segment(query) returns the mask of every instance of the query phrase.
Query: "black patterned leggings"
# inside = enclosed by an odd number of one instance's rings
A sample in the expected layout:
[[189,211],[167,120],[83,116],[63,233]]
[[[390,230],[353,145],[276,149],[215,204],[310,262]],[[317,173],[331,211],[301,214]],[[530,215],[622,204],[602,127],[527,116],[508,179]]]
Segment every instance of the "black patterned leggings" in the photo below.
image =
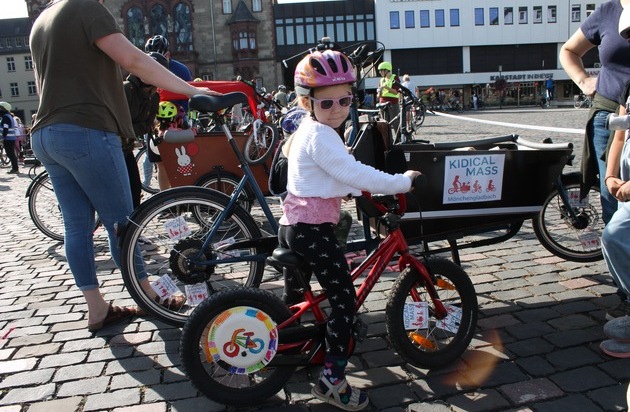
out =
[[328,354],[346,357],[354,320],[356,293],[350,277],[349,270],[343,250],[339,245],[335,233],[335,225],[329,223],[316,225],[300,223],[290,226],[280,226],[279,233],[279,239],[280,245],[304,256],[311,262],[312,269],[318,281],[327,294],[331,307],[330,315],[328,320],[326,341]]

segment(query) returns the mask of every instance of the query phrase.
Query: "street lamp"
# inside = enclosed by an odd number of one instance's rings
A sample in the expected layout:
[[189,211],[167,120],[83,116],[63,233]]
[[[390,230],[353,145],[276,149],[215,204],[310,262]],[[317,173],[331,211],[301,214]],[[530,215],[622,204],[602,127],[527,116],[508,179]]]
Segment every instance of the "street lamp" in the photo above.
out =
[[[503,107],[503,90],[501,87],[499,90],[499,109],[502,109]],[[499,65],[499,84],[503,86],[503,82],[501,81],[502,77],[501,78],[501,73],[503,70],[503,66],[501,65]]]

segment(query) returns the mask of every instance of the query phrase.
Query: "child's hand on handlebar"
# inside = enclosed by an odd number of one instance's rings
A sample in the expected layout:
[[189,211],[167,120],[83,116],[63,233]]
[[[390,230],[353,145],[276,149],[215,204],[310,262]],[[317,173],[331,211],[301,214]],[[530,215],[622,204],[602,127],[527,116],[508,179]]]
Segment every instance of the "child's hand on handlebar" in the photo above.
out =
[[409,170],[405,172],[404,175],[410,178],[412,182],[413,182],[416,177],[422,174],[421,172],[413,170]]

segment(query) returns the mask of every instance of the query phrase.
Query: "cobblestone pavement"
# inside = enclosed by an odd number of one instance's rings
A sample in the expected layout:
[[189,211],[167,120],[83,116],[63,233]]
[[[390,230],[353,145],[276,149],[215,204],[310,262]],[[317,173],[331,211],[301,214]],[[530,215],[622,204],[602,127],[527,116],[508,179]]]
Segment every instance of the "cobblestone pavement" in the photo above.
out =
[[[362,317],[369,326],[368,338],[361,343],[351,360],[350,381],[370,393],[370,411],[617,411],[626,409],[626,389],[630,375],[629,361],[609,358],[599,350],[606,309],[618,302],[603,262],[571,263],[553,256],[541,246],[527,221],[519,233],[507,242],[461,251],[462,264],[476,286],[481,313],[473,343],[462,359],[440,370],[423,370],[408,365],[391,349],[384,332],[384,311],[386,294],[394,280],[386,276],[371,294]],[[178,343],[180,330],[147,318],[111,327],[93,336],[86,328],[86,309],[66,264],[62,244],[52,242],[39,233],[30,220],[24,195],[30,179],[24,173],[14,177],[0,169],[0,242],[3,251],[0,257],[0,412],[109,411],[121,412],[220,411],[226,408],[198,395],[179,367]],[[557,141],[574,141],[579,165],[582,135],[498,127],[429,115],[418,136],[435,141],[517,133],[536,141],[548,136]],[[586,109],[531,109],[467,112],[462,115],[480,119],[555,127],[583,128]],[[320,370],[314,367],[296,373],[284,392],[260,405],[256,410],[326,411],[334,409],[312,398],[310,386]],[[120,275],[106,253],[107,245],[101,236],[96,244],[99,276],[108,300],[128,300]]]

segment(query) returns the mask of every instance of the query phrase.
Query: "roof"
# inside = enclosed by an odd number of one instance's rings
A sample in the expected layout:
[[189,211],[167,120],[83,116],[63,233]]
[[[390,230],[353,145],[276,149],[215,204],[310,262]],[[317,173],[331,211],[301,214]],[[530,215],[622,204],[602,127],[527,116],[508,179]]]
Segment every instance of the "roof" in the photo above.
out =
[[22,18],[4,19],[0,19],[0,37],[28,37],[30,34],[32,23],[29,17],[24,17]]
[[231,17],[227,23],[228,25],[236,22],[253,21],[257,22],[259,19],[255,18],[243,0],[240,0],[235,9]]

